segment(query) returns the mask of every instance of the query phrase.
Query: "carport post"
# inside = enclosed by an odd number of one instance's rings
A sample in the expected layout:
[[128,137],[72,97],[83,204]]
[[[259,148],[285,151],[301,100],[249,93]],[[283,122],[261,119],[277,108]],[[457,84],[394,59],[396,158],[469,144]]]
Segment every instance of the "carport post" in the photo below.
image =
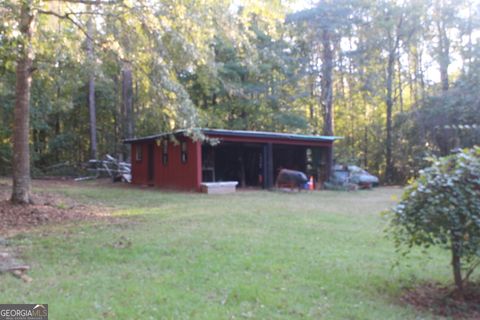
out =
[[269,189],[273,187],[273,177],[274,173],[273,164],[273,148],[272,143],[266,143],[263,147],[263,169],[264,183],[263,187],[266,189]]
[[326,181],[329,181],[331,177],[333,168],[333,142],[328,149],[327,147],[327,154],[326,173]]

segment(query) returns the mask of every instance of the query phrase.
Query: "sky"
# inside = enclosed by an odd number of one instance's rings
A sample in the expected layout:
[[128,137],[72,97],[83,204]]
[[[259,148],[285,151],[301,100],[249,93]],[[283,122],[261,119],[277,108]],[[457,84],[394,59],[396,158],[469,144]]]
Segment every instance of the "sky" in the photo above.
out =
[[293,12],[299,11],[313,7],[313,3],[317,2],[316,1],[306,0],[296,0],[294,1],[283,1],[287,3],[286,4],[287,8],[288,8]]

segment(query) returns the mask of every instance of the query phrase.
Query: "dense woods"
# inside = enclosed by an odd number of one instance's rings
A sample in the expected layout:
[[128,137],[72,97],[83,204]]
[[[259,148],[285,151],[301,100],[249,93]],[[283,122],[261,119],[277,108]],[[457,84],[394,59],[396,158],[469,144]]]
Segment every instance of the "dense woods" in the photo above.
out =
[[[44,175],[52,165],[67,162],[73,165],[107,154],[128,156],[128,149],[121,143],[124,138],[146,135],[168,130],[201,127],[295,132],[343,136],[335,151],[335,161],[360,165],[381,176],[387,183],[401,183],[416,174],[428,154],[446,155],[456,147],[469,147],[480,142],[480,2],[471,0],[414,0],[404,1],[324,0],[303,10],[295,2],[284,6],[278,1],[212,1],[147,1],[107,0],[25,1],[1,0],[0,12],[0,175],[31,170],[33,175]],[[21,160],[29,148],[31,157]],[[28,128],[29,137],[21,135]],[[17,167],[24,162],[32,166]]]

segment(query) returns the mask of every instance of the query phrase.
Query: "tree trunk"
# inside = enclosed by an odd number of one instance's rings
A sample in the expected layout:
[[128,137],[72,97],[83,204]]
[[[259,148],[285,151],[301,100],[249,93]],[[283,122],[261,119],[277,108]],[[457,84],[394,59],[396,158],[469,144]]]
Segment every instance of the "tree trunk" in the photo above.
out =
[[426,92],[426,86],[424,73],[422,56],[423,52],[423,48],[422,51],[417,54],[416,59],[416,66],[418,66],[416,73],[416,77],[418,77],[420,84],[420,97],[423,102],[425,100]]
[[16,204],[27,204],[31,202],[30,195],[30,161],[29,138],[29,109],[31,85],[31,78],[33,59],[33,52],[31,44],[33,29],[33,25],[34,15],[29,4],[26,0],[21,7],[20,20],[20,30],[23,42],[19,49],[16,70],[16,94],[14,114],[13,147],[13,184],[11,201]]
[[449,52],[449,41],[445,34],[444,36],[442,36],[443,40],[440,40],[441,46],[439,59],[440,71],[441,83],[442,91],[447,91],[449,88],[449,83],[448,68],[450,63]]
[[446,8],[444,2],[440,3],[437,3],[436,9],[437,11],[437,18],[435,22],[438,34],[438,59],[441,82],[442,91],[447,91],[449,87],[448,69],[450,62],[450,41],[448,37],[447,32],[446,22],[448,18],[446,16],[446,12],[450,8]]
[[332,46],[331,35],[329,31],[323,29],[322,34],[323,58],[322,70],[321,87],[321,93],[320,102],[323,108],[324,124],[323,134],[331,137],[334,133],[334,126],[333,103],[333,81],[332,77],[333,71],[333,64],[334,54]]
[[92,41],[93,33],[93,27],[92,20],[90,17],[87,23],[87,37],[86,42],[88,59],[90,66],[89,78],[88,83],[88,105],[89,113],[90,135],[90,159],[97,159],[98,152],[97,151],[96,119],[95,91],[95,83],[94,62],[94,58],[93,39]]
[[401,68],[402,68],[400,57],[400,52],[398,52],[397,56],[398,74],[397,72],[398,80],[398,94],[399,100],[400,112],[403,113],[404,105],[403,97],[402,76]]
[[[122,70],[122,101],[124,113],[124,121],[123,125],[124,129],[124,138],[132,138],[134,134],[134,129],[133,106],[133,86],[132,67],[130,62],[124,62]],[[125,159],[128,159],[130,154],[130,144],[127,144],[125,152]]]
[[363,160],[365,169],[366,168],[368,168],[368,132],[368,125],[365,125],[364,130],[364,158]]
[[455,236],[452,236],[452,243],[451,247],[452,253],[452,265],[455,284],[456,287],[459,295],[462,299],[463,297],[463,282],[461,272],[461,262],[460,249],[457,244],[458,242]]
[[474,4],[472,0],[467,2],[468,12],[467,32],[468,36],[467,49],[468,55],[466,60],[468,60],[468,64],[466,69],[466,73],[469,73],[473,70],[471,70],[473,58],[473,43],[472,34],[474,29],[473,22],[473,17],[474,13],[472,12],[472,8],[474,8]]
[[393,104],[392,89],[394,76],[395,50],[391,50],[389,54],[388,60],[387,71],[387,77],[386,90],[387,88],[386,103],[386,164],[385,179],[387,183],[391,183],[393,179],[393,172],[392,149],[392,122]]
[[408,52],[408,79],[409,89],[411,97],[410,100],[413,109],[418,108],[418,93],[416,71],[416,66],[412,52]]
[[212,102],[211,101],[212,105],[212,106],[216,106],[217,104],[217,96],[214,92],[212,95],[212,100],[211,98]]
[[308,85],[310,90],[309,91],[310,97],[313,98],[308,100],[309,102],[307,107],[308,109],[308,118],[311,131],[311,133],[316,133],[315,109],[315,103],[314,82],[310,81],[310,77],[308,77],[308,81],[309,81]]
[[392,124],[393,110],[393,82],[395,78],[395,64],[397,53],[399,47],[401,30],[403,23],[403,18],[400,18],[396,26],[394,36],[389,33],[389,48],[387,65],[386,86],[387,93],[386,94],[386,164],[385,179],[387,183],[393,182],[394,168],[392,156],[393,142],[393,128]]

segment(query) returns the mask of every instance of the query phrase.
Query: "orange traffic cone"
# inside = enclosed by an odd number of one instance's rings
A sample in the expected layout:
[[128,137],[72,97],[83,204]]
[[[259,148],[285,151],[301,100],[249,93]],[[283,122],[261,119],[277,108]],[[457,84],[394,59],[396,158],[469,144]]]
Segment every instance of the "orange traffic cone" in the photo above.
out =
[[313,176],[310,176],[309,183],[308,182],[309,186],[309,190],[314,190],[314,183]]

